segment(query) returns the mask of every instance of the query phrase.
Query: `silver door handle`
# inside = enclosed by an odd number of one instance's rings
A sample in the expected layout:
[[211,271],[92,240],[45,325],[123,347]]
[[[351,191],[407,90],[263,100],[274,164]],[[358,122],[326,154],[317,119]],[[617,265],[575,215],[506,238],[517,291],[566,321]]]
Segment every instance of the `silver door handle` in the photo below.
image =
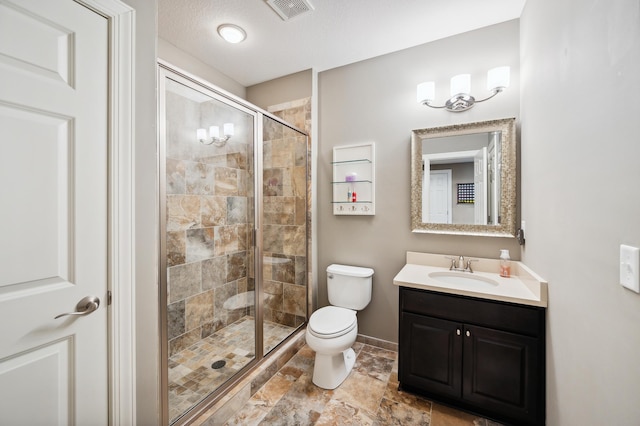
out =
[[53,318],[56,319],[66,316],[84,316],[89,314],[93,312],[99,308],[100,302],[99,298],[95,296],[87,296],[80,300],[76,306],[76,312],[72,312],[60,314]]

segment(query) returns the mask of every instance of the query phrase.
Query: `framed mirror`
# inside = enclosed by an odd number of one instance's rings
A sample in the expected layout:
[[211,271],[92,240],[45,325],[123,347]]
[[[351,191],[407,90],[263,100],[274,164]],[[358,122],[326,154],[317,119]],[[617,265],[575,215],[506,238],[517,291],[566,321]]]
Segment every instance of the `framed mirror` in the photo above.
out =
[[516,229],[516,186],[517,182],[515,117],[497,120],[413,130],[411,137],[412,150],[411,169],[411,220],[412,232],[507,237],[514,237]]

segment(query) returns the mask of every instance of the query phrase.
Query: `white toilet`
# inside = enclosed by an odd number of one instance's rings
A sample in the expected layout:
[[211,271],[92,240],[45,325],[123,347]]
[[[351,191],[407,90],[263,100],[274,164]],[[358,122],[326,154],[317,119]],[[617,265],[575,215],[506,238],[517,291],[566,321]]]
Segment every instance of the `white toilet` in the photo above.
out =
[[364,309],[369,303],[371,299],[373,269],[346,265],[332,264],[327,269],[327,280],[328,298],[331,305],[319,309],[311,315],[306,331],[306,341],[309,347],[316,352],[313,376],[313,383],[324,389],[335,389],[344,381],[352,369],[355,362],[355,353],[351,347],[355,342],[358,333],[356,311]]

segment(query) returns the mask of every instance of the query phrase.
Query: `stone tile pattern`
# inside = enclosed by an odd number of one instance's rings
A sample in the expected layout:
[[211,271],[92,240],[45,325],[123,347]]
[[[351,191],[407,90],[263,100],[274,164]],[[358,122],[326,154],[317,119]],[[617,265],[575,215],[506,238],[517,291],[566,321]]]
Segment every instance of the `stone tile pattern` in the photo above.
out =
[[263,122],[263,262],[263,304],[264,320],[292,327],[298,327],[306,322],[307,312],[307,286],[308,280],[307,243],[308,186],[307,171],[308,152],[306,136],[284,125],[265,115]]
[[[239,370],[254,357],[254,332],[247,333],[249,341],[228,338],[238,322],[254,323],[250,317],[254,314],[253,297],[233,298],[255,289],[252,257],[251,230],[255,221],[253,159],[253,118],[216,100],[200,102],[173,92],[167,92],[166,143],[166,243],[168,318],[168,351],[170,359],[170,418],[176,418],[229,378],[225,373]],[[264,270],[265,307],[264,352],[268,352],[306,320],[308,275],[306,250],[309,208],[306,201],[309,189],[307,169],[308,155],[305,137],[271,119],[264,132],[264,177],[269,177],[264,186],[265,255]],[[196,129],[217,125],[221,128],[225,122],[234,122],[235,133],[225,146],[203,145],[196,140]],[[208,359],[217,354],[217,350],[226,351],[227,369],[213,373]],[[227,303],[245,299],[248,303]]]
[[[255,289],[248,258],[252,256],[250,239],[254,213],[252,208],[254,191],[252,170],[253,156],[253,117],[213,99],[205,102],[199,102],[172,92],[167,92],[166,143],[166,236],[168,299],[168,348],[170,357],[251,313],[252,303],[244,304],[234,309],[225,308],[225,302],[236,294]],[[196,140],[196,129],[216,125],[221,128],[225,122],[234,122],[235,134],[223,147],[202,144]]]
[[[255,358],[255,323],[253,317],[246,316],[236,322],[217,331],[193,345],[175,354],[169,358],[168,386],[169,414],[171,423],[194,405],[206,398],[212,391],[224,383]],[[269,323],[265,325],[264,341],[265,346],[270,350],[292,333],[292,328],[277,324]],[[216,361],[224,361],[225,365],[220,368],[211,368]]]
[[218,425],[297,425],[367,425],[384,426],[388,425],[461,426],[500,426],[500,424],[471,414],[440,405],[425,398],[398,390],[397,367],[397,352],[357,342],[353,347],[357,355],[356,364],[347,379],[336,390],[323,390],[312,383],[314,352],[306,345],[297,353],[241,407],[229,418],[220,412],[197,419],[196,424],[209,426]]
[[235,415],[264,384],[274,376],[305,344],[305,332],[304,328],[299,328],[282,344],[268,354],[263,361],[238,383],[226,391],[211,405],[199,413],[194,413],[194,417],[187,420],[191,426],[201,426],[205,423],[220,425],[224,424],[231,416]]
[[[312,144],[311,133],[312,129],[311,124],[311,110],[312,106],[311,97],[308,97],[268,107],[269,112],[307,133],[307,178],[307,203],[306,222],[307,230],[311,229],[311,214],[312,208],[311,199],[311,182],[312,164],[311,160]],[[307,232],[307,259],[312,259],[312,245],[311,232]],[[312,266],[310,262],[307,265],[307,282],[312,284]],[[307,309],[310,313],[313,310],[311,293],[306,298],[308,305]],[[313,289],[312,286],[307,286],[307,292],[312,293]]]

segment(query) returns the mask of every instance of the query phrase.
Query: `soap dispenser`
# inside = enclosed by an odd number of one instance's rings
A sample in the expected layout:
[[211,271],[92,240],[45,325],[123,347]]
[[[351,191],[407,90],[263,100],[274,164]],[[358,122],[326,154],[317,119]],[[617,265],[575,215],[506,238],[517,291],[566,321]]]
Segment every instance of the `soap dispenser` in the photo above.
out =
[[511,270],[509,250],[505,249],[501,249],[500,252],[501,252],[500,257],[500,276],[508,278],[511,274],[510,275]]

